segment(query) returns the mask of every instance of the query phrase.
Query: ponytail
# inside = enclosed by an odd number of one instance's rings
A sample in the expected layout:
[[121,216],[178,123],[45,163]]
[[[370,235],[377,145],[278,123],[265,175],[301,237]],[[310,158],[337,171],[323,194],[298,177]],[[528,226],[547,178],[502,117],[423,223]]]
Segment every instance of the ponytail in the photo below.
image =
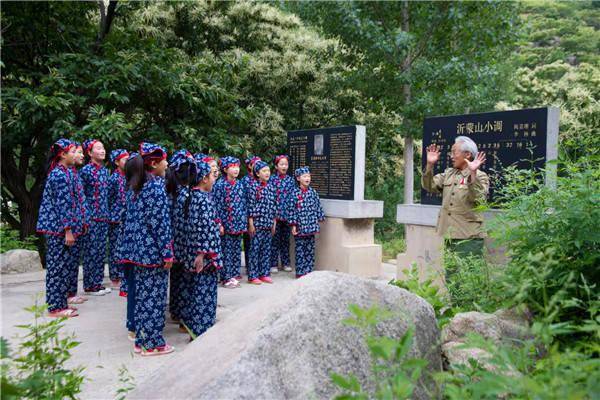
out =
[[53,144],[52,144],[48,153],[47,160],[45,166],[46,175],[47,177],[57,164],[57,160],[63,150],[62,148],[55,143]]
[[147,179],[146,175],[146,171],[143,159],[140,155],[136,155],[135,157],[129,158],[125,166],[125,169],[127,184],[135,193],[139,193],[144,185]]

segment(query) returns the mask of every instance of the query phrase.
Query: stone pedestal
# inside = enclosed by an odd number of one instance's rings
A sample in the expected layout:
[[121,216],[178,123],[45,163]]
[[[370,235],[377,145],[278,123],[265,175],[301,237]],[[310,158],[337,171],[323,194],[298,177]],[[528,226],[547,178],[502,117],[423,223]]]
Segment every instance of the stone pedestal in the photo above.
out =
[[[405,278],[404,269],[410,269],[412,264],[416,264],[421,281],[430,277],[439,287],[444,287],[442,259],[443,238],[435,232],[440,206],[415,204],[408,205],[404,204],[397,206],[397,222],[405,224],[406,252],[397,255],[397,279]],[[504,264],[507,260],[503,249],[494,244],[493,240],[486,238],[484,242],[486,258],[491,262],[498,264]],[[488,221],[494,218],[501,211],[491,210],[484,213],[484,221]]]
[[383,201],[351,201],[322,199],[321,201],[326,217],[325,221],[321,224],[321,232],[317,238],[315,270],[328,270],[347,273],[363,277],[378,277],[381,269],[382,247],[374,243],[374,218],[381,218],[383,214]]

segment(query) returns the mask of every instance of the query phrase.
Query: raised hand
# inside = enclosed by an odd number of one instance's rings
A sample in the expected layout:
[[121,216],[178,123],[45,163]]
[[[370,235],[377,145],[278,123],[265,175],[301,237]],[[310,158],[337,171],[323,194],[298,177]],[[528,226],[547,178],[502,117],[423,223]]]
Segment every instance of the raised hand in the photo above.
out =
[[471,172],[475,172],[482,166],[486,159],[485,153],[481,152],[478,152],[478,153],[474,160],[472,161],[466,160],[467,164],[468,167]]
[[435,144],[431,144],[431,145],[427,147],[426,152],[427,150],[427,164],[431,166],[432,166],[439,161],[440,155],[440,151],[439,147]]

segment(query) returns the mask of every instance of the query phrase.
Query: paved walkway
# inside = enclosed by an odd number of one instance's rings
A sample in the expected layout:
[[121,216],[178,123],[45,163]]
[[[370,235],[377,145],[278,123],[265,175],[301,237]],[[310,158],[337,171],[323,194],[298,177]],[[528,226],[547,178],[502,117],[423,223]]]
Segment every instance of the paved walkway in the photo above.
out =
[[[188,343],[188,335],[178,331],[177,325],[170,323],[168,318],[164,333],[167,341],[176,347],[176,353],[158,357],[142,358],[133,354],[132,343],[128,340],[124,322],[126,310],[126,300],[114,292],[102,297],[90,297],[88,302],[78,305],[80,316],[65,321],[65,332],[73,332],[81,343],[72,352],[71,366],[84,366],[86,378],[80,398],[85,399],[114,399],[118,388],[122,386],[119,382],[120,370],[124,366],[137,384],[169,358],[184,349]],[[16,335],[24,331],[14,326],[32,321],[32,315],[23,309],[34,303],[36,296],[43,296],[44,288],[44,272],[26,273],[27,274],[2,275],[1,291],[2,319],[2,336],[8,338],[14,349],[18,339]],[[255,286],[244,284],[238,289],[229,289],[219,288],[218,297],[217,322],[225,320],[235,309],[269,295],[276,301],[278,288],[291,284],[294,280],[292,273],[281,272],[273,275],[275,284]],[[395,266],[388,264],[382,264],[382,279],[389,279],[394,276]]]

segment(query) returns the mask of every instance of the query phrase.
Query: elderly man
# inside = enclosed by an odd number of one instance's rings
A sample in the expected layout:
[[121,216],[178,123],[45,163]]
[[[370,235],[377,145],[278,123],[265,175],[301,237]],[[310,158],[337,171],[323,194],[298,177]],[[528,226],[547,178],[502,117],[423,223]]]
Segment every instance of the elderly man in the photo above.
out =
[[440,151],[438,145],[432,144],[427,149],[427,162],[425,171],[422,177],[422,187],[429,192],[442,194],[442,206],[438,217],[437,228],[437,233],[448,238],[447,243],[451,249],[461,254],[482,254],[483,247],[482,216],[473,209],[485,200],[489,190],[489,176],[479,169],[485,161],[485,154],[478,152],[476,143],[466,136],[458,136],[451,150],[451,158],[453,166],[434,176],[433,171],[434,166],[440,157]]

